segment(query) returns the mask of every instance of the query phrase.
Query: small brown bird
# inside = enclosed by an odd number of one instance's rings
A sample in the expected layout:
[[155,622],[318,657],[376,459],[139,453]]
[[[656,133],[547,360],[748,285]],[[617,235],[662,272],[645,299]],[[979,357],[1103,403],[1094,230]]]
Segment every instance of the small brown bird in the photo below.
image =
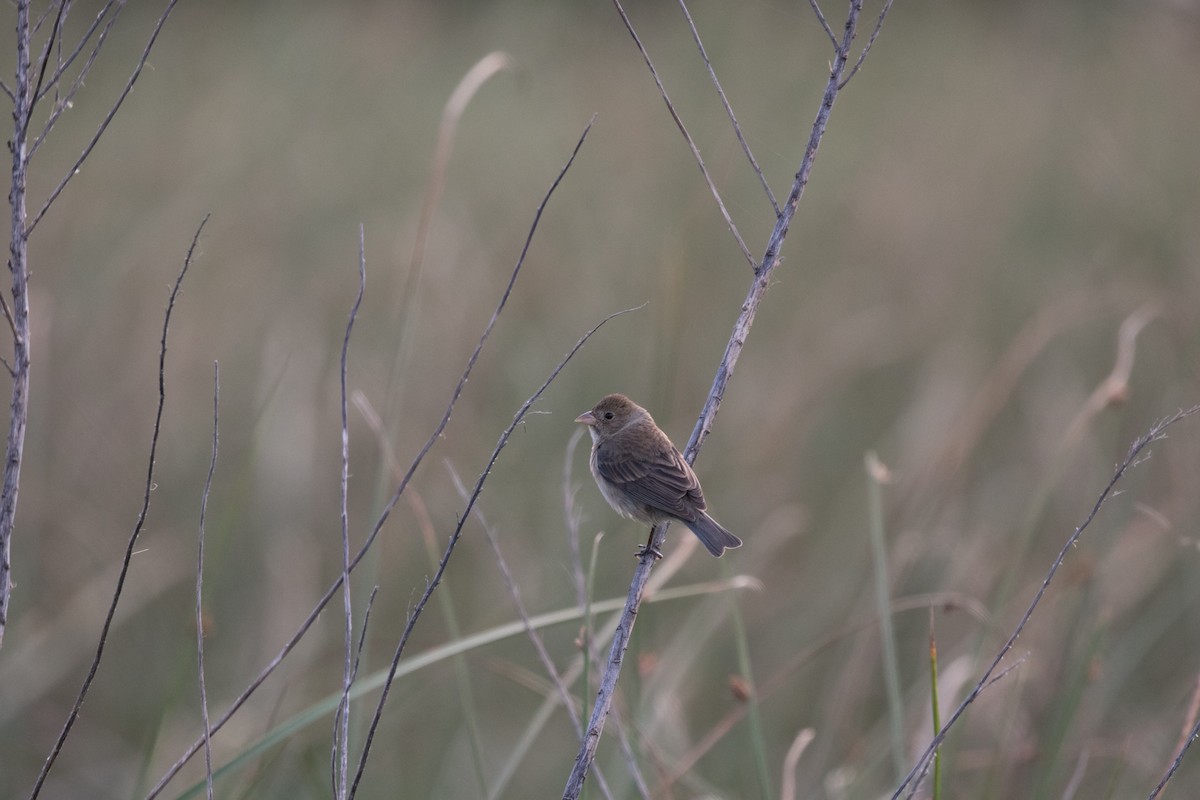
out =
[[698,479],[691,467],[646,410],[621,394],[610,394],[601,399],[594,408],[576,418],[575,422],[587,425],[593,442],[590,460],[591,471],[605,499],[621,515],[650,525],[677,520],[690,528],[712,554],[718,557],[728,548],[741,547],[742,541],[723,527],[705,512],[706,502]]

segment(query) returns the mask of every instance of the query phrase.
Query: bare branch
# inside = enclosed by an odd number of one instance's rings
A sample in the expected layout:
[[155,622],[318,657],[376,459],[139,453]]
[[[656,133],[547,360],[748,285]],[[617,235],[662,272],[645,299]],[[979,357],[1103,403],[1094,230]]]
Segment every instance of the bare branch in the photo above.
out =
[[1200,721],[1196,721],[1200,710],[1200,681],[1198,681],[1191,700],[1187,714],[1188,722],[1185,723],[1184,730],[1180,741],[1176,747],[1177,754],[1172,763],[1149,796],[1149,800],[1157,800],[1161,795],[1163,790],[1180,766],[1184,757],[1191,746],[1200,736]]
[[8,367],[13,379],[10,396],[9,428],[6,442],[2,482],[0,486],[0,645],[4,639],[11,596],[11,546],[17,504],[28,411],[29,391],[30,341],[28,279],[28,229],[26,225],[27,162],[26,153],[30,101],[30,66],[29,3],[24,0],[17,3],[15,97],[13,103],[13,134],[9,144],[12,160],[9,202],[11,208],[8,267],[10,272],[13,304],[9,317],[13,334],[12,353],[13,363]]
[[678,0],[698,48],[723,105],[732,123],[735,133],[773,208],[777,218],[781,212],[777,201],[742,132],[732,108],[718,79],[684,0]]
[[[30,147],[30,158],[37,152],[63,113],[71,107],[71,102],[82,87],[86,77],[94,65],[109,34],[119,17],[124,4],[118,6],[100,34],[87,59],[65,94],[56,98],[55,104],[42,129]],[[60,86],[62,75],[67,67],[80,53],[115,0],[109,0],[108,4],[99,13],[77,47],[56,72],[46,90],[56,89]]]
[[42,53],[39,59],[38,76],[37,80],[30,95],[30,104],[27,112],[31,115],[39,98],[50,56],[55,44],[59,39],[61,32],[61,26],[69,6],[69,0],[61,0],[58,4],[59,11],[55,16],[54,23],[51,32],[44,45]]
[[348,507],[349,456],[348,407],[347,381],[349,344],[354,324],[365,293],[365,231],[360,222],[358,291],[349,316],[342,345],[340,364],[341,440],[340,513],[342,556],[342,584],[345,646],[343,672],[342,696],[335,719],[333,752],[336,766],[333,777],[335,796],[340,800],[346,798],[349,752],[349,719],[350,691],[354,673],[355,650],[353,635],[353,618],[350,573],[351,556],[350,552]]
[[894,1],[895,0],[886,0],[882,8],[874,29],[867,43],[861,52],[854,66],[846,77],[842,81],[839,88],[843,88],[858,72],[875,42],[882,28],[883,23]]
[[1152,443],[1162,438],[1166,429],[1177,422],[1200,411],[1199,404],[1158,422],[1132,444],[1124,459],[1119,463],[1112,477],[1099,495],[1092,508],[1083,521],[1067,539],[1051,566],[1018,624],[971,691],[933,738],[891,797],[896,800],[908,789],[907,798],[914,795],[935,751],[943,742],[947,733],[988,684],[999,664],[1011,649],[1031,618],[1068,553],[1075,547],[1084,532],[1098,514],[1101,507],[1114,492],[1114,488],[1127,471],[1138,463],[1142,452]]
[[[46,7],[36,21],[32,26],[32,32],[36,35],[40,30],[42,26],[56,8],[58,4],[57,2],[51,2]],[[15,5],[15,3],[10,0],[10,5]]]
[[605,324],[616,317],[643,308],[644,305],[616,312],[606,317],[584,335],[557,365],[539,389],[525,401],[501,436],[485,468],[476,482],[469,500],[448,542],[437,569],[410,615],[397,646],[366,738],[355,778],[348,797],[354,797],[361,780],[374,736],[382,716],[382,712],[402,654],[416,622],[428,600],[442,579],[445,569],[461,535],[463,526],[482,490],[483,485],[512,433],[521,422],[534,404],[583,345]]
[[18,334],[16,325],[8,304],[3,293],[0,293],[0,310],[8,324],[15,341],[21,338]]
[[[367,554],[425,457],[442,435],[484,346],[506,305],[522,268],[534,234],[546,205],[578,154],[595,120],[594,115],[584,130],[565,166],[560,171],[535,211],[534,219],[505,289],[474,349],[452,393],[443,416],[414,458],[375,522],[371,531],[350,564],[351,573]],[[287,657],[306,634],[342,584],[342,578],[340,574],[292,636],[214,724],[214,732],[222,728]],[[197,740],[175,762],[148,793],[147,800],[156,797],[203,745]]]
[[[534,626],[520,594],[519,588],[500,546],[495,530],[488,522],[480,507],[476,503],[473,512],[492,551],[503,582],[520,620],[542,666],[559,696],[578,738],[582,741],[582,728],[579,714],[571,694],[545,646],[542,638]],[[456,491],[464,502],[472,503],[472,496],[451,463],[445,463]],[[598,772],[598,782],[605,797],[611,797],[611,793]],[[644,780],[635,769],[635,782],[644,785]]]
[[[804,155],[790,193],[768,241],[763,259],[756,268],[751,286],[720,362],[705,404],[684,452],[687,462],[693,463],[711,428],[740,353],[744,346],[758,308],[770,284],[771,275],[779,260],[779,253],[807,183],[831,111],[840,91],[840,80],[847,63],[847,54],[855,33],[862,6],[862,0],[852,0],[847,17],[843,42],[837,51]],[[580,749],[563,794],[564,800],[573,800],[579,796],[593,760],[612,701],[626,648],[655,558],[653,551],[663,547],[667,525],[659,525],[652,529],[650,540],[631,581],[625,608],[617,625],[584,744]]]
[[158,401],[150,444],[147,471],[142,505],[132,532],[128,540],[116,584],[90,667],[67,719],[38,776],[29,799],[36,800],[79,714],[88,691],[98,671],[118,603],[120,599],[136,545],[148,513],[153,485],[159,433],[165,404],[165,367],[169,329],[173,310],[185,276],[190,266],[201,234],[209,218],[207,215],[197,229],[171,292],[165,313],[160,344],[158,371]]
[[204,563],[205,526],[207,507],[217,460],[219,435],[219,363],[214,362],[213,419],[213,432],[210,464],[203,490],[199,521],[197,567],[196,582],[196,616],[197,638],[198,678],[201,703],[204,743],[205,767],[205,782],[208,800],[214,800],[212,762],[210,741],[211,736],[204,662],[204,648],[205,628],[202,595]]
[[685,139],[694,157],[728,227],[749,264],[753,267],[755,260],[727,210],[709,173],[697,146],[688,132],[667,94],[659,75],[642,43],[620,3],[620,0],[612,0],[627,30],[634,40],[656,84],[673,120]]
[[835,48],[839,46],[838,40],[832,29],[828,23],[818,3],[818,0],[810,0],[810,4],[819,22]]
[[137,63],[133,72],[112,106],[79,157],[49,196],[40,210],[26,229],[27,235],[31,233],[70,181],[75,176],[109,126],[131,91],[147,61],[150,53],[161,31],[178,0],[169,0],[168,5],[158,20],[143,52]]
[[[100,40],[102,42],[115,19],[119,16],[124,7],[124,2],[118,5],[116,0],[108,0],[96,15],[91,24],[67,58],[60,61],[50,79],[37,99],[39,99],[58,85],[65,73],[83,51],[87,43],[95,33],[101,22],[115,5],[116,9]],[[81,71],[75,82],[80,83],[86,75],[100,50],[99,43],[93,50],[90,58]],[[62,40],[61,35],[59,39],[60,45]]]

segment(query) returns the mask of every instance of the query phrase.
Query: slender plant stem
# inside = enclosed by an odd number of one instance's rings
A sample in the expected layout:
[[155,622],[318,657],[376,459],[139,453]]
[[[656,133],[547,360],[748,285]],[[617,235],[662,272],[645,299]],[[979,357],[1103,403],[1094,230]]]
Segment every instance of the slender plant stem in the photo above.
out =
[[2,481],[0,485],[0,646],[6,629],[11,589],[11,540],[14,527],[28,410],[30,351],[27,245],[30,229],[26,227],[27,151],[28,128],[32,104],[30,63],[29,0],[18,0],[16,33],[17,59],[13,108],[14,129],[10,147],[12,158],[10,193],[11,218],[9,268],[11,277],[12,307],[4,306],[13,334],[11,376],[10,416]]
[[585,334],[557,365],[540,388],[523,403],[510,424],[501,435],[485,467],[476,482],[469,499],[449,540],[437,570],[410,614],[404,630],[395,649],[394,655],[360,757],[356,774],[349,793],[350,798],[355,797],[370,753],[371,745],[381,719],[384,706],[404,649],[422,611],[443,577],[445,570],[461,536],[464,525],[480,495],[484,484],[512,433],[526,416],[531,408],[579,350],[600,328],[615,317],[638,310],[644,306],[620,310],[607,316]]
[[[693,463],[712,426],[737,361],[749,334],[759,305],[771,283],[771,276],[779,261],[780,252],[799,202],[808,183],[815,157],[826,128],[830,114],[842,87],[842,79],[862,8],[862,0],[851,0],[844,29],[843,39],[830,66],[830,73],[805,151],[790,192],[770,236],[762,259],[754,271],[754,278],[720,362],[705,404],[683,454],[689,463]],[[639,561],[629,588],[626,605],[615,630],[609,656],[583,743],[577,756],[563,793],[564,800],[577,800],[595,755],[611,705],[638,609],[655,560],[654,549],[661,550],[665,540],[666,524],[652,528],[649,545]]]
[[26,233],[31,233],[63,191],[72,178],[79,173],[80,169],[108,128],[133,88],[148,60],[150,53],[178,0],[170,0],[159,18],[137,63],[130,77],[89,141],[77,159],[50,194],[27,228]]
[[89,669],[66,721],[40,771],[30,795],[30,800],[34,800],[38,796],[78,717],[89,689],[99,669],[107,640],[139,537],[148,514],[154,481],[157,449],[165,402],[165,372],[168,337],[172,315],[183,281],[191,264],[201,234],[209,218],[207,215],[197,229],[170,294],[164,317],[160,344],[158,370],[158,400],[150,443],[147,469],[142,505],[126,546],[118,577]]
[[349,763],[349,695],[354,674],[356,650],[353,633],[353,612],[350,573],[351,557],[348,510],[349,466],[348,396],[347,383],[350,338],[365,292],[365,229],[360,223],[359,233],[358,288],[348,319],[342,345],[340,361],[341,462],[340,487],[340,516],[342,559],[342,581],[344,636],[344,652],[342,698],[336,715],[333,742],[334,762],[333,789],[338,800],[343,800],[347,795]]
[[680,7],[686,19],[696,44],[732,126],[736,136],[772,207],[777,217],[780,213],[779,205],[762,170],[754,156],[746,140],[729,101],[712,65],[697,28],[686,5],[684,0],[679,0]]
[[889,726],[891,738],[891,754],[897,780],[903,776],[906,769],[903,733],[903,715],[898,660],[890,605],[891,597],[884,523],[882,487],[890,479],[887,469],[872,451],[866,455],[865,464],[868,482],[869,536],[873,561],[877,611],[880,621],[881,659],[889,711]]
[[205,772],[206,791],[208,800],[214,799],[211,746],[211,728],[209,716],[204,659],[204,647],[205,629],[203,607],[203,586],[205,543],[205,526],[208,502],[217,461],[219,436],[219,364],[214,362],[213,419],[213,431],[210,463],[202,495],[199,518],[196,588],[197,664],[204,738]]
[[915,764],[891,796],[892,800],[897,800],[903,795],[910,797],[914,796],[934,754],[941,745],[950,729],[992,680],[995,672],[1029,622],[1067,555],[1076,545],[1084,532],[1113,493],[1116,485],[1127,471],[1141,462],[1143,451],[1152,443],[1164,437],[1167,428],[1200,411],[1199,404],[1159,421],[1133,443],[1083,521],[1067,539],[1048,571],[1025,612],[1009,637],[971,691],[937,732],[917,760]]
[[[545,207],[580,150],[595,120],[594,115],[584,130],[565,166],[560,171],[535,211],[534,218],[503,293],[476,344],[452,393],[442,417],[406,470],[350,565],[351,573],[368,553],[421,464],[449,424],[452,414],[484,347],[508,302],[524,263]],[[340,573],[295,632],[280,650],[240,694],[214,724],[213,732],[221,729],[282,663],[305,636],[343,583]],[[151,800],[159,795],[184,766],[200,749],[202,742],[198,740],[190,745],[151,789],[145,800]]]

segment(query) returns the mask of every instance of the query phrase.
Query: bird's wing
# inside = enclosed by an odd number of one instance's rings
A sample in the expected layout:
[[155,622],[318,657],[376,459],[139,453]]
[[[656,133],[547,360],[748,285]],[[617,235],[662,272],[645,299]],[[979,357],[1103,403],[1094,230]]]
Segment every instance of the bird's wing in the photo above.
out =
[[596,452],[596,470],[603,478],[619,486],[631,500],[684,519],[691,519],[697,511],[705,509],[706,505],[698,480],[694,472],[674,446],[659,448],[650,453],[643,452],[635,454],[615,452],[616,448],[601,447]]

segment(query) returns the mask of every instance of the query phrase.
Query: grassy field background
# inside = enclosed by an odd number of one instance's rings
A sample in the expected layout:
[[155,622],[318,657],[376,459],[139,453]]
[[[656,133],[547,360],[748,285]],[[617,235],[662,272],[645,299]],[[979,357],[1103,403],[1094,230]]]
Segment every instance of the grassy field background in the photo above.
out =
[[[369,401],[403,467],[432,431],[512,269],[539,202],[593,113],[595,127],[542,219],[523,272],[450,423],[354,581],[357,614],[377,584],[362,673],[382,670],[433,566],[424,530],[439,553],[463,508],[446,466],[473,482],[512,415],[586,329],[619,308],[649,304],[608,324],[565,369],[503,451],[480,500],[533,615],[575,605],[563,483],[576,484],[585,559],[599,530],[593,597],[623,597],[644,531],[610,512],[587,475],[584,443],[567,459],[574,417],[609,390],[630,393],[682,444],[697,416],[752,276],[618,15],[608,3],[184,3],[168,23],[126,107],[32,238],[32,402],[13,552],[15,591],[0,663],[0,797],[25,797],[84,677],[142,494],[157,391],[157,349],[168,291],[201,218],[212,213],[175,312],[166,372],[167,398],[151,509],[97,681],[43,797],[141,797],[201,730],[195,654],[194,569],[200,498],[210,454],[213,360],[221,369],[220,455],[208,511],[205,597],[208,698],[215,716],[274,655],[340,571],[338,357],[357,278],[359,224],[365,235],[367,291],[350,347],[349,384]],[[777,271],[698,467],[714,515],[747,542],[719,562],[698,551],[668,585],[750,575],[761,587],[644,606],[618,701],[653,797],[779,797],[786,751],[802,729],[815,733],[794,772],[798,798],[886,797],[929,738],[929,605],[935,610],[943,714],[960,700],[1013,628],[1064,542],[1088,511],[1132,440],[1165,415],[1200,401],[1200,8],[1193,2],[933,3],[897,2],[869,59],[839,100]],[[1072,553],[1007,662],[1025,661],[986,693],[950,735],[943,764],[946,797],[1146,797],[1174,757],[1200,677],[1200,418],[1180,423],[1131,474]],[[575,754],[574,734],[561,708],[538,730],[530,722],[550,691],[529,641],[518,635],[401,678],[390,697],[362,797],[556,797]],[[806,3],[696,3],[689,6],[721,81],[775,193],[786,196],[819,104],[832,50]],[[775,216],[735,139],[678,6],[659,2],[627,9],[752,252],[760,255]],[[342,628],[334,608],[213,743],[218,766],[340,687]],[[139,2],[125,10],[83,92],[32,163],[31,210],[69,168],[128,76],[161,8]],[[473,521],[411,643],[411,655],[517,619],[481,529]],[[325,715],[218,782],[221,797],[328,797],[331,718]],[[462,75],[490,51],[505,51],[516,66],[483,86],[464,113],[419,275],[410,265],[442,107]],[[868,450],[893,471],[882,494],[904,753],[894,756],[868,524]],[[351,408],[350,535],[360,544],[396,483],[377,435]],[[1088,400],[1113,369],[1122,321],[1144,318],[1123,402],[1094,407]],[[745,705],[728,686],[735,674],[758,690],[758,718],[736,722],[680,778],[669,780],[704,738]],[[598,758],[616,797],[635,797],[611,726]],[[579,623],[547,628],[546,647],[561,669],[576,656]],[[1193,754],[1164,796],[1197,796],[1200,772]],[[352,738],[360,747],[375,693],[353,706]],[[197,757],[162,796],[176,797],[204,773]],[[67,31],[77,37],[98,4],[78,3]],[[5,24],[0,53],[12,64],[12,24]],[[533,748],[514,757],[516,741],[531,731]]]

